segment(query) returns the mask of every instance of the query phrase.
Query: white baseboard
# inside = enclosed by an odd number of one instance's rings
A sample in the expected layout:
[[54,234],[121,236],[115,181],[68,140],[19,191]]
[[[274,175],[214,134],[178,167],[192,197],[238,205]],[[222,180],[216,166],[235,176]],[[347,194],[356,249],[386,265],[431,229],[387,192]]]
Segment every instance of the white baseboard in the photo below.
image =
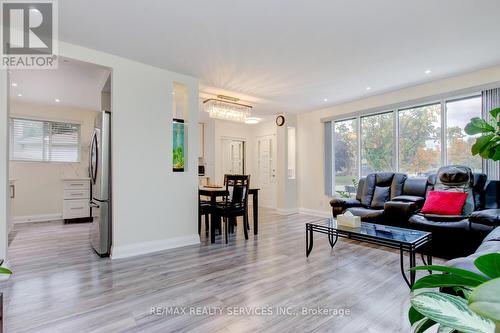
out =
[[22,223],[43,222],[54,221],[63,219],[63,217],[62,213],[54,213],[52,214],[40,214],[36,215],[20,216],[14,216],[12,220],[14,224]]
[[299,213],[299,209],[297,208],[290,208],[288,209],[276,209],[275,211],[280,215],[288,215],[295,214]]
[[315,216],[328,218],[332,217],[332,213],[327,211],[316,210],[305,208],[301,208],[300,207],[299,212],[303,214]]
[[143,242],[120,246],[112,246],[111,255],[111,259],[119,259],[137,256],[171,249],[186,246],[198,244],[200,243],[200,239],[198,234],[192,234],[194,235],[183,236],[160,240]]

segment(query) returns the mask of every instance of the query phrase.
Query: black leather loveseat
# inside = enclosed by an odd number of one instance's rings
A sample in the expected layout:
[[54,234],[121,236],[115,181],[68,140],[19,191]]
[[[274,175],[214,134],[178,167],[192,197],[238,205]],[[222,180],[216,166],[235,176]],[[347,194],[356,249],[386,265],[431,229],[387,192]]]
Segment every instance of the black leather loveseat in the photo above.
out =
[[451,217],[422,215],[418,213],[424,203],[427,193],[434,188],[436,181],[436,175],[432,175],[427,178],[408,178],[405,174],[391,173],[375,173],[360,180],[355,199],[334,198],[330,203],[334,217],[346,211],[361,217],[363,221],[429,231],[433,233],[432,250],[433,255],[449,259],[468,255],[474,252],[486,235],[500,224],[500,181],[487,181],[485,174],[473,174],[473,194],[475,209],[469,216],[459,216]]

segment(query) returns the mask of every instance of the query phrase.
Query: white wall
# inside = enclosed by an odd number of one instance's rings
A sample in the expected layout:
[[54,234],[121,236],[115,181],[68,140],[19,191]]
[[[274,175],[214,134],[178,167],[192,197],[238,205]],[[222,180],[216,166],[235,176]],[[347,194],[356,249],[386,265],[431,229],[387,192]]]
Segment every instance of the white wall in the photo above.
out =
[[81,157],[79,163],[59,163],[10,161],[10,178],[16,180],[16,197],[13,201],[12,214],[14,221],[40,220],[48,216],[55,219],[62,218],[63,201],[62,178],[88,178],[88,161],[90,140],[93,130],[94,119],[98,113],[93,110],[71,108],[53,105],[45,105],[29,103],[12,102],[10,106],[10,115],[36,119],[73,122],[81,124]]
[[[108,54],[66,43],[59,42],[59,52],[61,56],[112,68],[112,150],[113,194],[112,199],[113,221],[113,237],[112,258],[120,258],[180,246],[199,243],[197,231],[197,161],[199,140],[197,126],[187,126],[188,150],[186,173],[173,173],[172,168],[172,89],[174,81],[187,85],[189,93],[189,123],[197,124],[198,120],[198,83],[197,79]],[[5,166],[6,156],[3,145],[0,149],[0,202],[4,204],[7,191]],[[2,214],[0,239],[5,239],[5,218]],[[6,107],[1,104],[0,117],[5,119]],[[5,136],[3,123],[0,136]],[[6,89],[3,82],[2,95]]]
[[500,65],[491,68],[455,77],[432,82],[347,103],[332,107],[298,115],[298,176],[299,206],[308,210],[326,213],[330,211],[329,202],[331,198],[325,195],[324,184],[324,159],[322,118],[330,117],[409,101],[483,85],[500,81]]
[[5,259],[7,255],[8,220],[10,219],[10,214],[9,210],[10,202],[8,175],[8,113],[9,108],[8,103],[9,88],[8,81],[8,74],[6,70],[0,69],[0,259]]

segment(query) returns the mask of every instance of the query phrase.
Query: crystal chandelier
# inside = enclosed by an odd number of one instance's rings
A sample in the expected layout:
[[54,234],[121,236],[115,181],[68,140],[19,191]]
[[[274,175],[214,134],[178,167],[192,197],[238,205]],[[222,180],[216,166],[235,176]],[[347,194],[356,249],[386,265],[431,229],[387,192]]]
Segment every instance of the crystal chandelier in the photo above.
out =
[[218,95],[217,98],[211,98],[204,101],[204,108],[206,112],[208,112],[210,117],[220,119],[238,122],[245,122],[248,117],[250,117],[251,113],[252,106],[247,105],[238,103],[239,99],[227,96],[222,95]]

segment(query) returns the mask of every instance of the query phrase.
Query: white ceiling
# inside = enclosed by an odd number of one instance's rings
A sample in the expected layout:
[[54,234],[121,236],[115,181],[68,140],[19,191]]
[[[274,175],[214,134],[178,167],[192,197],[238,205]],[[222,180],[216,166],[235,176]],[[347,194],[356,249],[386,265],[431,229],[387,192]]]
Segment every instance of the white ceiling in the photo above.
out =
[[[272,0],[235,1],[231,0],[196,0],[174,1],[148,0],[137,1],[107,0],[59,1],[60,35],[62,40],[126,57],[200,78],[202,92],[213,93],[225,91],[254,103],[259,113],[301,112],[482,68],[500,63],[500,45],[498,41],[500,4],[499,0],[426,0],[412,1],[390,0]],[[425,69],[433,69],[431,74],[424,74]]]
[[[10,76],[11,87],[10,88],[10,98],[15,101],[28,102],[49,105],[55,105],[94,110],[98,111],[101,107],[100,103],[101,91],[109,74],[109,69],[78,61],[60,58],[57,70],[12,70]],[[60,102],[55,102],[57,98]]]

